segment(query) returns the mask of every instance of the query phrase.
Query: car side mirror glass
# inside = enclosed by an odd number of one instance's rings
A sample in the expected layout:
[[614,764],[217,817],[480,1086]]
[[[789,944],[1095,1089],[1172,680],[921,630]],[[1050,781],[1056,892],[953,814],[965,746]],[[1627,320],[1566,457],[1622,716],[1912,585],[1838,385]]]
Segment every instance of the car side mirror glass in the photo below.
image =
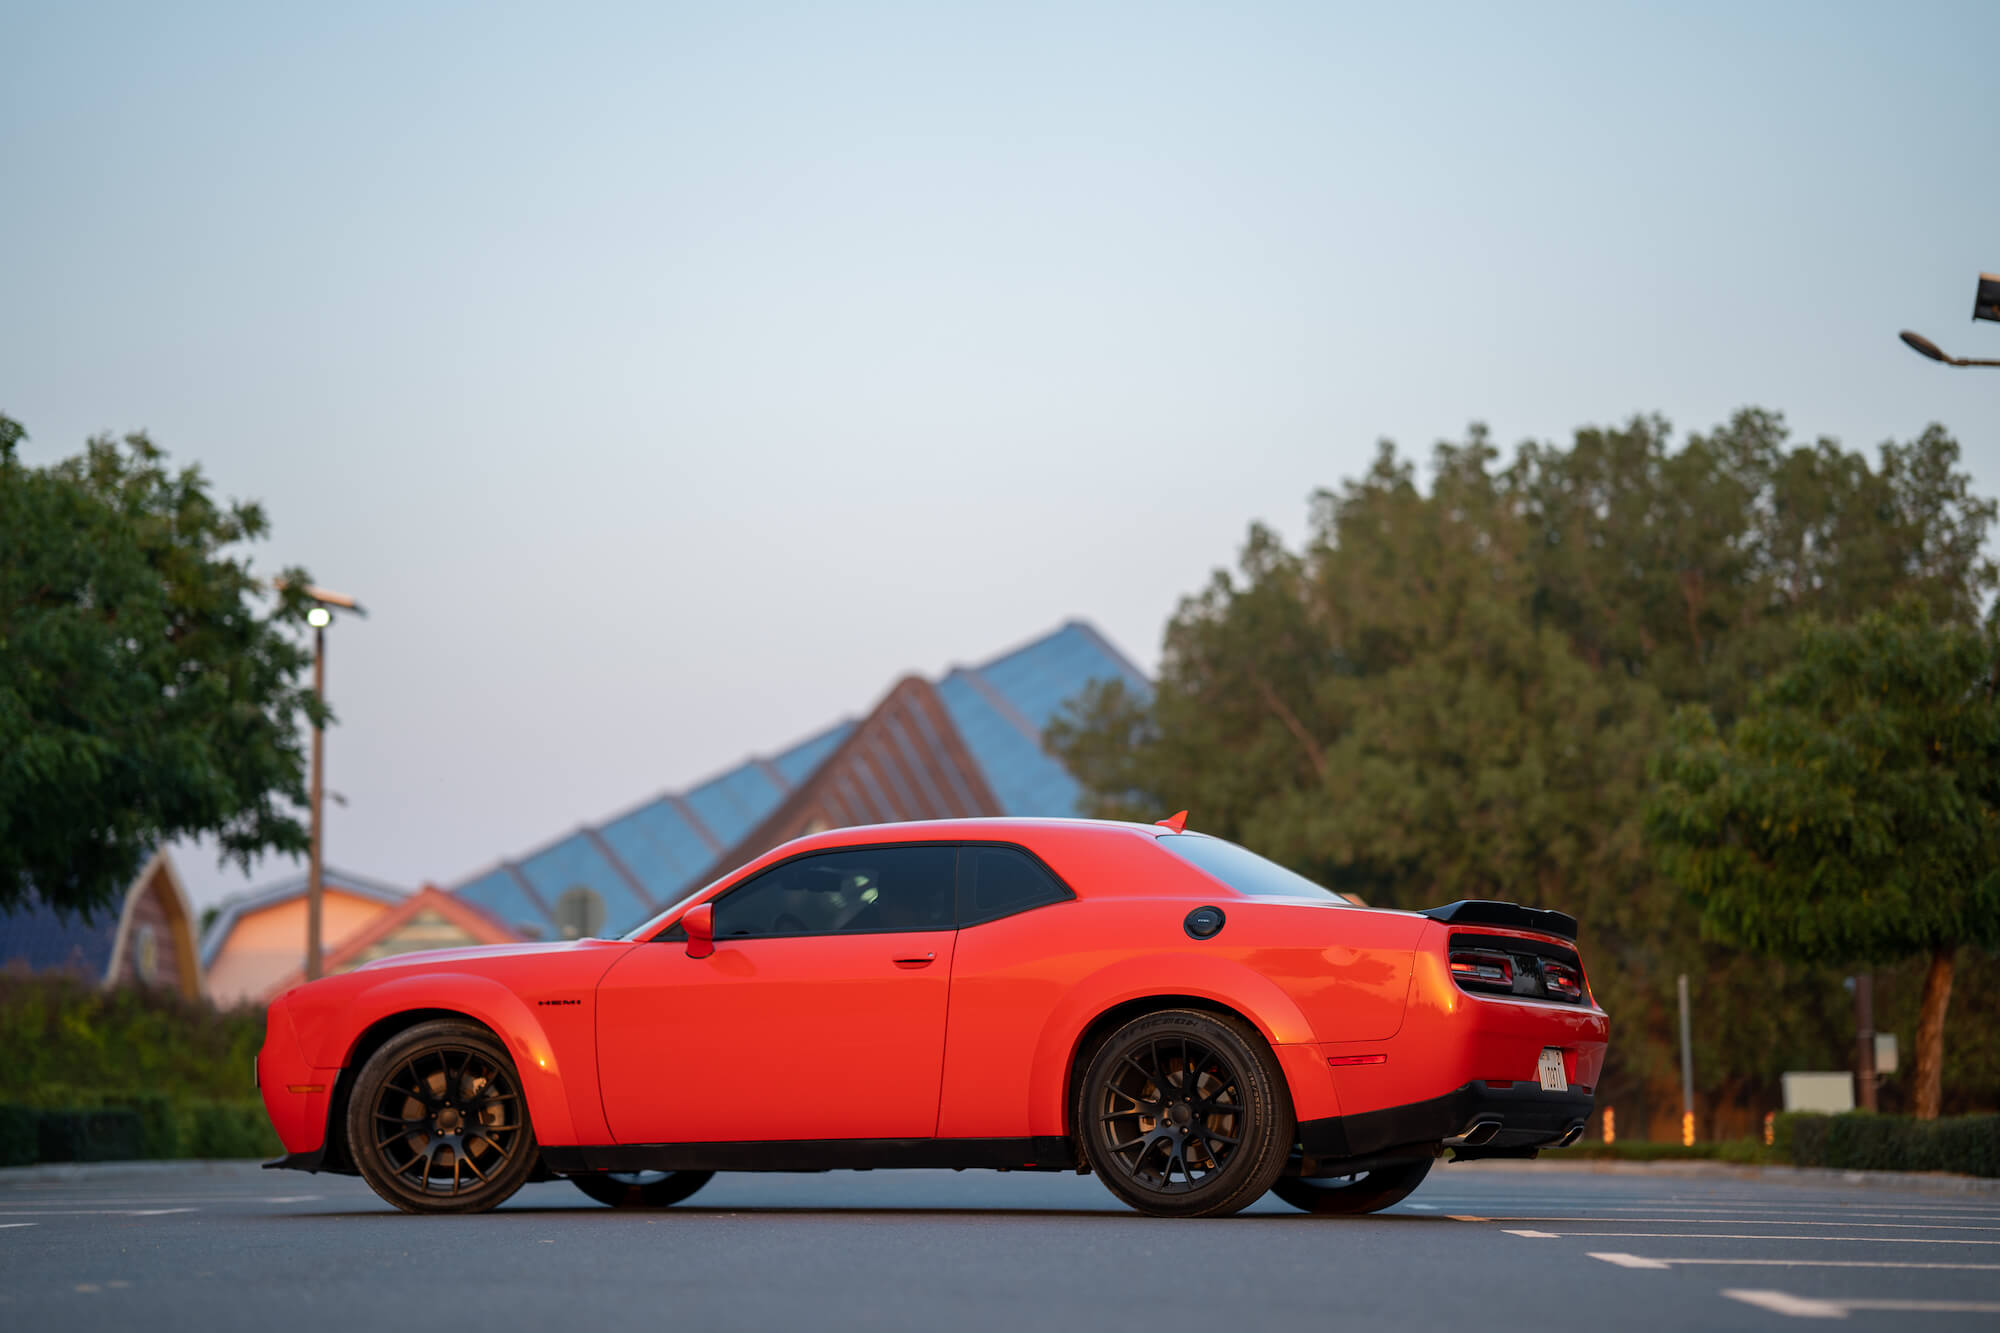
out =
[[692,958],[706,958],[714,953],[713,937],[712,904],[704,903],[689,909],[681,918],[680,923],[687,935],[686,954]]

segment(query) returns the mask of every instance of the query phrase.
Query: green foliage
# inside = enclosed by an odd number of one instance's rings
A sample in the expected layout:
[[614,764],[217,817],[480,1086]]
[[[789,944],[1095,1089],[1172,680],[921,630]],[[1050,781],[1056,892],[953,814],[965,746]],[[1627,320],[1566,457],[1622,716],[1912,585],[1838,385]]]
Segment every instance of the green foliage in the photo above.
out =
[[[1676,450],[1658,419],[1577,431],[1569,445],[1527,444],[1504,466],[1482,430],[1435,451],[1428,484],[1386,443],[1368,473],[1315,496],[1308,540],[1294,551],[1263,525],[1252,525],[1237,568],[1183,601],[1166,629],[1160,678],[1150,700],[1114,684],[1086,692],[1050,728],[1048,741],[1084,785],[1091,814],[1150,819],[1187,807],[1193,827],[1243,842],[1331,886],[1383,906],[1422,907],[1468,896],[1508,898],[1577,914],[1593,986],[1616,1025],[1600,1099],[1639,1105],[1675,1096],[1674,977],[1690,974],[1699,1012],[1728,1020],[1698,1023],[1695,1065],[1704,1101],[1746,1117],[1773,1102],[1782,1069],[1844,1066],[1852,1029],[1838,965],[1774,961],[1703,937],[1698,909],[1657,864],[1644,836],[1649,757],[1667,741],[1676,708],[1693,705],[1729,722],[1747,707],[1754,687],[1790,666],[1808,623],[1844,623],[1899,596],[1922,603],[1938,624],[1967,622],[2000,582],[1981,548],[1996,506],[1971,495],[1955,443],[1936,426],[1869,459],[1827,440],[1793,446],[1778,416],[1749,410]],[[2000,1053],[2000,1023],[1985,1042]]]
[[87,1104],[48,1108],[0,1103],[0,1166],[55,1162],[191,1158],[216,1159],[273,1157],[284,1151],[259,1100],[203,1101],[179,1105],[152,1094],[106,1094],[101,1098],[87,1098]]
[[135,1159],[143,1155],[144,1133],[139,1115],[129,1108],[66,1108],[41,1111],[38,1122],[38,1160],[45,1162],[85,1162]]
[[0,1167],[17,1166],[31,1164],[39,1160],[39,1132],[40,1112],[34,1108],[0,1103]]
[[1717,938],[1763,952],[1810,961],[1891,961],[1944,947],[2000,944],[2000,652],[1989,636],[1967,626],[1933,623],[1922,603],[1905,603],[1894,612],[1871,613],[1852,626],[1812,626],[1803,633],[1795,663],[1760,692],[1726,742],[1705,712],[1684,710],[1657,765],[1658,785],[1648,825],[1666,868],[1702,905],[1704,923]]
[[1634,1140],[1620,1140],[1611,1144],[1583,1142],[1569,1148],[1543,1150],[1540,1161],[1597,1160],[1646,1162],[1691,1160],[1718,1161],[1743,1165],[1768,1164],[1784,1160],[1778,1152],[1755,1139],[1700,1141],[1692,1145]]
[[0,976],[0,1093],[0,1101],[44,1107],[95,1104],[107,1095],[154,1095],[175,1101],[240,1099],[250,1095],[251,1062],[262,1043],[264,1013],[253,1009],[222,1012],[166,994],[134,988],[100,990],[63,978]]
[[240,1100],[231,1102],[202,1102],[184,1108],[177,1155],[198,1159],[269,1158],[282,1154],[283,1150],[261,1102]]
[[162,453],[142,435],[91,440],[84,454],[45,468],[27,467],[15,457],[22,427],[0,415],[0,912],[38,896],[63,909],[86,911],[111,903],[155,846],[175,838],[206,833],[241,864],[262,851],[303,852],[308,835],[294,811],[305,802],[301,722],[327,715],[301,680],[311,658],[295,636],[306,611],[303,571],[287,574],[288,591],[267,614],[257,604],[265,586],[236,547],[267,535],[268,523],[256,504],[215,502],[198,468],[169,471]]
[[2000,1177],[2000,1115],[1978,1115],[1929,1120],[1856,1112],[1832,1116],[1814,1113],[1783,1113],[1775,1118],[1774,1135],[1775,1150],[1797,1165],[1859,1170],[1906,1171],[1943,1171],[1986,1177]]
[[252,1060],[263,1041],[263,1012],[247,1008],[223,1012],[164,993],[133,989],[101,990],[64,978],[0,976],[0,1104],[0,1164],[77,1160],[270,1157],[282,1151],[251,1083]]

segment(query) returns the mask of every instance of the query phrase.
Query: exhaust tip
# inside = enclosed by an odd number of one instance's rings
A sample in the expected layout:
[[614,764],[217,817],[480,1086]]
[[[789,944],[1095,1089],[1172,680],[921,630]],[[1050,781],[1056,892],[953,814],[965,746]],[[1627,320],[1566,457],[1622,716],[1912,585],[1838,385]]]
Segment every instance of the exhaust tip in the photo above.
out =
[[1585,1131],[1585,1122],[1578,1121],[1569,1126],[1554,1146],[1560,1148],[1566,1148],[1579,1141]]
[[1496,1120],[1482,1120],[1476,1121],[1455,1137],[1445,1141],[1452,1146],[1475,1147],[1483,1145],[1495,1138],[1502,1128],[1502,1124]]

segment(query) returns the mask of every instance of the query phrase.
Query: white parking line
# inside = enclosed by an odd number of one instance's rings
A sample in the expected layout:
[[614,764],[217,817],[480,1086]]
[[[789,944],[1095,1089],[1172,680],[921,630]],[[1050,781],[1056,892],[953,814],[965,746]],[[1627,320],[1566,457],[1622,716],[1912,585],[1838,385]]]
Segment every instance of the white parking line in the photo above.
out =
[[192,1206],[160,1209],[82,1209],[62,1210],[52,1209],[29,1211],[0,1211],[0,1216],[133,1216],[137,1217],[192,1213],[200,1211]]
[[6,1229],[27,1227],[31,1227],[37,1225],[37,1223],[31,1222],[14,1222],[12,1223],[0,1223],[0,1229]]
[[[1923,1211],[1899,1210],[1889,1211],[1810,1208],[1795,1210],[1814,1217],[1863,1218],[1879,1218],[1909,1220],[1935,1220],[1953,1222],[1988,1222],[2000,1224],[2000,1214],[1972,1213],[1943,1213]],[[1688,1215],[1681,1220],[1694,1221],[1707,1220],[1707,1215],[1727,1213],[1749,1212],[1750,1208],[1685,1207],[1663,1205],[1647,1208],[1623,1205],[1591,1205],[1593,1211],[1605,1214],[1626,1215],[1637,1212],[1657,1212]],[[1773,1216],[1774,1221],[1787,1220],[1781,1216]]]
[[1739,1225],[1849,1227],[1908,1230],[2000,1231],[2000,1226],[1974,1226],[1957,1224],[1857,1221],[1818,1221],[1807,1219],[1705,1218],[1700,1219],[1669,1217],[1559,1217],[1514,1215],[1477,1219],[1498,1222],[1616,1223],[1734,1224]]
[[1719,1233],[1645,1233],[1598,1231],[1573,1231],[1553,1232],[1507,1229],[1508,1234],[1540,1238],[1574,1237],[1579,1238],[1664,1238],[1710,1240],[1778,1241],[1950,1245],[2000,1245],[2000,1240],[1958,1238],[1855,1236],[1833,1235],[1774,1235]]
[[1956,1313],[2000,1313],[2000,1302],[1911,1300],[1831,1299],[1801,1297],[1775,1290],[1725,1289],[1721,1294],[1729,1298],[1773,1312],[1793,1317],[1842,1319],[1855,1310],[1910,1312]]
[[1775,1258],[1715,1258],[1695,1257],[1653,1258],[1618,1252],[1590,1252],[1589,1257],[1625,1268],[1642,1269],[1666,1269],[1676,1266],[1750,1266],[1975,1271],[2000,1271],[2000,1264]]

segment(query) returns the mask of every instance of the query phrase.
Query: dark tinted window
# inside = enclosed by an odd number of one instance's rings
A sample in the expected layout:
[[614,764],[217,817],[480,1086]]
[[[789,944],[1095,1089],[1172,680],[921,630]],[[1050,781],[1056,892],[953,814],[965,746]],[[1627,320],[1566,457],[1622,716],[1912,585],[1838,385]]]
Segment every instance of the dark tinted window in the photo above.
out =
[[867,933],[951,928],[955,848],[934,846],[900,846],[838,850],[802,857],[774,867],[717,900],[714,910],[715,938]]
[[964,895],[959,918],[961,926],[973,925],[1050,903],[1068,900],[1074,895],[1026,853],[1013,848],[988,846],[968,846],[961,849],[961,883]]
[[1188,861],[1229,887],[1248,896],[1299,897],[1323,899],[1346,905],[1345,899],[1308,879],[1235,844],[1210,836],[1195,834],[1167,834],[1156,839],[1160,846]]

